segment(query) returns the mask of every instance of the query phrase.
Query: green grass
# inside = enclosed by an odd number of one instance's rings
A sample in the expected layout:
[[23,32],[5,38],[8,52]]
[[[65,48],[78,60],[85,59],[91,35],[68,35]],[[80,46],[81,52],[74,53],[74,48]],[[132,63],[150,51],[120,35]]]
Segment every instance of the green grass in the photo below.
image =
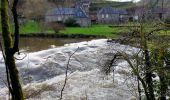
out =
[[30,22],[29,22],[20,26],[20,33],[22,34],[26,34],[39,33],[46,33],[50,34],[54,33],[54,31],[50,29],[43,27],[41,27],[41,25],[39,23],[32,21]]
[[78,34],[91,35],[102,36],[109,37],[113,37],[113,38],[117,36],[119,33],[126,32],[127,30],[123,28],[112,28],[107,25],[93,25],[89,27],[68,27],[64,29],[66,30],[61,30],[60,33],[67,34]]
[[[123,33],[127,31],[127,29],[125,28],[120,28],[116,27],[112,28],[108,26],[110,25],[93,25],[89,27],[67,27],[63,30],[60,30],[59,33],[65,34],[69,34],[69,35],[73,34],[77,34],[90,35],[102,36],[113,38],[118,37],[116,36],[120,34],[118,33]],[[56,33],[54,31],[49,29],[45,30],[41,30],[43,29],[39,26],[41,25],[37,23],[32,21],[20,26],[20,33],[23,34],[41,33],[41,32],[43,33],[52,34]]]
[[170,36],[170,29],[166,30],[162,30],[158,33],[155,35],[165,35]]
[[[109,25],[96,24],[98,25],[93,25],[89,27],[67,27],[63,30],[60,30],[59,33],[71,35],[72,34],[78,34],[89,35],[104,36],[108,38],[115,38],[119,36],[120,35],[122,35],[122,33],[127,33],[129,30],[129,28],[125,27],[109,27]],[[20,25],[20,34],[28,34],[32,35],[30,34],[40,33],[51,34],[55,34],[55,33],[52,29],[42,28],[39,23],[38,23],[34,21],[29,21],[31,22],[28,22],[22,25]],[[167,31],[161,31],[155,34],[156,35],[165,35],[170,36],[170,29]],[[121,24],[124,25],[139,25],[136,23],[124,23],[126,24]],[[11,27],[10,29],[13,30],[13,26],[11,24],[10,28]],[[148,29],[146,30],[150,30],[152,29]]]
[[20,33],[24,34],[25,33],[34,33],[41,32],[41,29],[39,24],[35,22],[31,21],[33,22],[29,22],[21,26],[20,27]]

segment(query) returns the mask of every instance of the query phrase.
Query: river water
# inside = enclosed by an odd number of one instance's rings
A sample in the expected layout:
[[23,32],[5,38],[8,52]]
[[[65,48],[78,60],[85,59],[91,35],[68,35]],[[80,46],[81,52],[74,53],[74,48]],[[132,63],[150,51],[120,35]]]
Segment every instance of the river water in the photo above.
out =
[[[65,78],[65,73],[67,65],[68,67],[68,81],[64,90],[63,95],[63,100],[132,100],[131,97],[136,96],[134,91],[131,90],[131,88],[127,87],[126,83],[131,85],[131,83],[136,84],[132,79],[132,83],[131,81],[124,81],[129,78],[128,74],[123,74],[122,72],[130,73],[130,69],[128,68],[128,64],[124,61],[119,61],[116,65],[114,73],[114,82],[113,79],[113,73],[106,76],[101,72],[101,68],[104,64],[107,59],[117,51],[121,52],[122,51],[128,53],[126,54],[131,54],[138,51],[138,49],[127,45],[122,45],[118,43],[111,42],[107,42],[107,39],[99,39],[87,41],[90,39],[56,39],[40,38],[42,39],[36,38],[22,38],[20,41],[20,47],[23,49],[28,49],[29,52],[23,53],[22,51],[20,55],[15,55],[16,58],[22,58],[22,54],[27,56],[22,60],[16,60],[17,66],[19,70],[25,94],[31,93],[32,97],[26,99],[31,100],[40,100],[38,99],[47,100],[59,100],[60,96],[60,92],[62,88]],[[3,81],[0,81],[0,100],[7,100],[8,98],[7,94],[7,90]],[[0,53],[0,75],[4,80],[6,79],[5,74],[5,68],[3,59]],[[70,59],[70,57],[75,51],[75,53]],[[44,90],[44,86],[49,88]],[[41,93],[33,95],[38,92],[37,91]],[[64,45],[68,43],[72,44]],[[79,43],[72,43],[77,42]]]
[[31,37],[27,38],[20,38],[20,44],[19,42],[20,49],[23,49],[28,51],[29,52],[34,52],[44,50],[51,48],[62,46],[64,46],[64,44],[75,43],[79,42],[92,40],[93,39],[85,38],[42,38]]

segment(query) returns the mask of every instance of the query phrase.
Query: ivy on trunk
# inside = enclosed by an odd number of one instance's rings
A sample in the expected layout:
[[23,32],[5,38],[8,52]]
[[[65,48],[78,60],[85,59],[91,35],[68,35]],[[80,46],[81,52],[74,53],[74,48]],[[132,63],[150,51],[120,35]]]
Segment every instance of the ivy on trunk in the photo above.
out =
[[14,0],[12,10],[14,20],[15,28],[14,36],[15,36],[13,41],[12,36],[12,35],[9,28],[9,17],[8,13],[9,9],[9,5],[7,0],[1,0],[1,18],[2,34],[4,46],[4,56],[7,73],[8,87],[10,92],[12,96],[12,100],[24,100],[23,92],[22,89],[19,78],[19,75],[15,61],[14,54],[19,51],[18,47],[19,39],[19,28],[17,16],[17,12],[16,8],[18,1],[19,0]]

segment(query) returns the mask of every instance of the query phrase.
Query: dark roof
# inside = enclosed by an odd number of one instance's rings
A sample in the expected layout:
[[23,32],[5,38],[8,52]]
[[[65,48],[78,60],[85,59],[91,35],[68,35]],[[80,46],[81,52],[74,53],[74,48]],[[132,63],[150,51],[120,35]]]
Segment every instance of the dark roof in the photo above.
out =
[[114,9],[111,7],[103,7],[99,12],[99,14],[127,14],[126,10]]
[[85,12],[80,8],[75,8],[74,17],[79,18],[87,18],[87,16]]
[[47,12],[47,15],[53,15],[66,14],[74,14],[74,8],[55,8]]
[[55,8],[53,9],[49,11],[48,11],[46,15],[54,16],[55,15],[74,15],[75,18],[87,18],[87,16],[85,12],[80,8]]

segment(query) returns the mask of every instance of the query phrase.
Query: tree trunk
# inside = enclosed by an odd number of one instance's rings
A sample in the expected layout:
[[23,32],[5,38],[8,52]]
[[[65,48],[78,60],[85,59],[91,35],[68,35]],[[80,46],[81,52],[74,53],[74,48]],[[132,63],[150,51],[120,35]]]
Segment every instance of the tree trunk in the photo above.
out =
[[24,98],[21,85],[19,79],[18,70],[17,69],[13,55],[7,54],[6,57],[6,64],[7,64],[10,76],[10,78],[12,89],[12,100],[24,100]]
[[152,72],[151,70],[152,68],[151,69],[152,65],[151,67],[150,57],[147,44],[147,39],[144,32],[142,31],[144,30],[143,23],[141,23],[140,28],[141,45],[143,50],[143,54],[145,59],[144,63],[145,61],[145,73],[146,83],[147,91],[149,95],[150,96],[146,98],[149,100],[155,100],[154,90],[153,87]]
[[[164,69],[160,69],[159,71],[158,69],[158,73],[160,84],[160,98],[159,96],[160,100],[166,100],[167,90],[168,90],[167,75],[167,71]],[[165,54],[161,53],[166,50],[162,49],[164,50],[160,49],[159,48],[159,52],[157,54],[158,60],[158,64],[157,62],[158,67],[164,68],[164,59],[163,59],[165,56]]]
[[2,32],[3,40],[5,51],[5,61],[7,69],[9,72],[11,88],[12,100],[24,100],[24,98],[21,85],[19,79],[18,71],[15,63],[14,54],[15,53],[12,47],[12,38],[9,27],[9,23],[8,8],[8,1],[6,0],[1,0],[1,18]]
[[[151,66],[149,52],[146,48],[144,51],[145,59],[146,73],[146,77],[145,75],[146,79],[146,83],[148,88],[149,96],[149,100],[155,100],[155,97],[153,87],[153,82],[152,77]],[[146,47],[147,49],[147,46]]]
[[167,82],[166,77],[163,71],[162,74],[159,76],[160,80],[160,100],[166,100],[167,89],[168,87],[167,86]]

